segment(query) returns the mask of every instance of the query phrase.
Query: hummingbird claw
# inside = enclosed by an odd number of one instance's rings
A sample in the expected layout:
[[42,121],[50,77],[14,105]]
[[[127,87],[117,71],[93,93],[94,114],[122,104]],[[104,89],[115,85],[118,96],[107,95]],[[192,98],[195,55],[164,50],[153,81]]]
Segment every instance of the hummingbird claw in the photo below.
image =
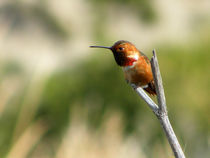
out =
[[133,89],[136,90],[138,87],[134,84],[132,83],[130,84]]

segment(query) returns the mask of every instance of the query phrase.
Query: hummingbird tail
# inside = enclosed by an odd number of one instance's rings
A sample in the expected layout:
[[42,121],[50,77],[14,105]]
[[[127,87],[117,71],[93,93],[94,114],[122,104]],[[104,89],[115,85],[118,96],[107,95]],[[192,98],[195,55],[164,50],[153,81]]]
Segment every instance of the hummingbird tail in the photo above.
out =
[[156,95],[156,93],[154,81],[152,81],[149,83],[148,84],[146,88],[143,89],[151,95]]

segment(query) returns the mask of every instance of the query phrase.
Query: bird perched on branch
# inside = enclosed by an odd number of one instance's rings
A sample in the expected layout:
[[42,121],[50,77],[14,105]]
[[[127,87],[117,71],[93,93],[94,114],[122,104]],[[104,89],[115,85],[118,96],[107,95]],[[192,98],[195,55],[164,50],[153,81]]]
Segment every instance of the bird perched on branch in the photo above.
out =
[[114,56],[116,63],[120,66],[121,66],[124,72],[125,77],[126,81],[130,83],[130,84],[134,84],[141,87],[150,94],[152,95],[156,95],[155,86],[154,82],[153,77],[150,60],[149,60],[147,56],[145,55],[140,51],[130,42],[122,40],[116,42],[113,46],[109,47],[101,46],[89,46],[92,48],[103,48],[111,50]]

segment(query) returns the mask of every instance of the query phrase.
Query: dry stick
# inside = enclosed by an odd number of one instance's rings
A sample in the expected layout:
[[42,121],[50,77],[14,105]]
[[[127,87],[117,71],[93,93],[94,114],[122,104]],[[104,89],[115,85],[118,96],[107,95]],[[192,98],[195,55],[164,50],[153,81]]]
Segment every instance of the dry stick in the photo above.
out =
[[176,136],[170,123],[168,116],[166,105],[166,103],[164,91],[162,83],[162,80],[159,68],[158,61],[156,55],[155,50],[153,50],[153,56],[151,60],[151,64],[154,78],[157,95],[158,105],[160,106],[157,106],[154,102],[144,91],[141,87],[138,87],[132,84],[131,85],[142,99],[145,101],[155,114],[159,120],[163,128],[170,145],[176,158],[185,158],[185,156],[180,145]]

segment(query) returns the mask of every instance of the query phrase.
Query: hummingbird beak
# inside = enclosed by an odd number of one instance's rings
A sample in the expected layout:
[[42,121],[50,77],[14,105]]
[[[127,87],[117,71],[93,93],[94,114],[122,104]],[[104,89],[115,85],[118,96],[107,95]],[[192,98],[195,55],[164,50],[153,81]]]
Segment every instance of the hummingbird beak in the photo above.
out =
[[101,46],[90,46],[90,48],[100,48],[111,49],[111,47]]

